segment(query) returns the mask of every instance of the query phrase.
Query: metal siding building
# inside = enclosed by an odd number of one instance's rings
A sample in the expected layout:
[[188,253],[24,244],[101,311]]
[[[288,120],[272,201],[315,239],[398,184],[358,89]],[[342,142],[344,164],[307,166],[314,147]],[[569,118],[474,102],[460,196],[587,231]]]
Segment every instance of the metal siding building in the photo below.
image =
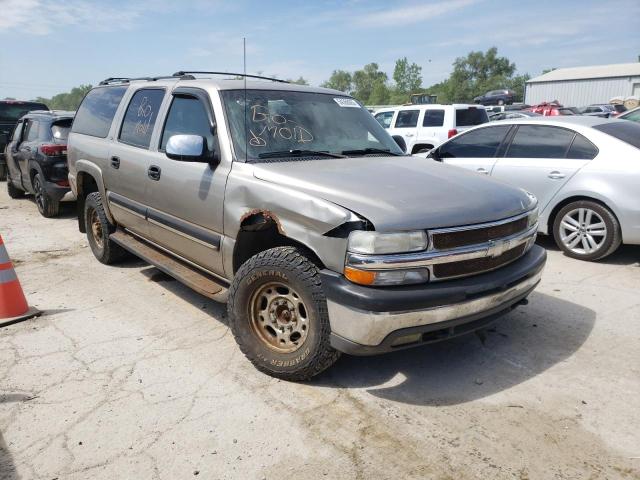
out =
[[566,106],[583,106],[596,103],[607,103],[614,97],[640,96],[640,63],[630,63],[585,67],[565,68],[557,69],[530,80],[526,83],[525,103],[532,105],[555,100]]

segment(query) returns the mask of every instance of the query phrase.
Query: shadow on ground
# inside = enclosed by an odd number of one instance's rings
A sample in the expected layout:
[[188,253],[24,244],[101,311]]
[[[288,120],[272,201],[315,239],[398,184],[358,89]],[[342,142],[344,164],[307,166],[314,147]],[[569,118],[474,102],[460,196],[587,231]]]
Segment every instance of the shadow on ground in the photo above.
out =
[[1,432],[0,433],[0,480],[17,480],[18,478],[13,459],[8,449]]
[[[589,337],[595,322],[595,312],[582,306],[542,293],[534,292],[529,297],[530,305],[520,307],[501,318],[490,328],[480,334],[474,334],[425,346],[372,357],[343,356],[339,362],[312,382],[316,386],[336,388],[366,388],[371,394],[381,398],[410,404],[436,406],[460,404],[482,398],[510,388],[536,376],[573,355]],[[206,312],[217,321],[226,324],[226,306],[202,296],[152,266],[140,272],[146,277],[196,307]]]
[[[621,245],[616,252],[597,262],[608,265],[630,265],[637,264],[640,268],[640,246],[634,245]],[[561,251],[551,236],[543,235],[539,235],[536,241],[537,244],[550,251]]]
[[500,319],[482,335],[475,334],[416,348],[373,357],[343,356],[339,362],[316,381],[319,385],[343,388],[367,388],[370,393],[378,397],[410,404],[436,406],[460,404],[488,396],[510,388],[534,377],[574,354],[587,339],[595,323],[595,311],[545,294],[534,292],[530,297],[530,304],[515,310]]

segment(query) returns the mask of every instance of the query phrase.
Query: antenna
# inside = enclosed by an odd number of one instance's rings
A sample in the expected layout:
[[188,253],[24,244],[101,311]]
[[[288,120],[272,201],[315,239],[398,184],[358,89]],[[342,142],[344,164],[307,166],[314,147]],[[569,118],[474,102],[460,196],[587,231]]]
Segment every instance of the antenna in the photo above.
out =
[[246,71],[246,39],[247,38],[243,37],[243,56],[244,90],[244,109],[245,149],[245,163],[248,162],[248,139],[247,116],[247,88],[246,84],[247,80]]

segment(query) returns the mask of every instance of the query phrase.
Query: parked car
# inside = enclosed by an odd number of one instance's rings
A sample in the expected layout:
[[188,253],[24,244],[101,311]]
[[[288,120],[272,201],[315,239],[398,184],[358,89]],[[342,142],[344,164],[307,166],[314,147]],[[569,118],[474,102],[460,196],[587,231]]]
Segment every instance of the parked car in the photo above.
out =
[[595,116],[603,118],[607,118],[612,117],[617,114],[617,112],[613,105],[607,104],[594,104],[578,109],[581,115],[591,116]]
[[376,111],[375,118],[393,136],[399,136],[403,138],[406,145],[406,152],[411,153],[427,152],[447,139],[473,126],[488,122],[488,118],[485,108],[473,105],[459,104],[451,105],[418,105],[387,108]]
[[553,235],[558,246],[570,257],[587,260],[599,260],[614,252],[621,243],[640,245],[640,125],[622,120],[575,116],[576,117],[536,118],[502,121],[473,129],[448,141],[430,153],[430,157],[448,164],[460,166],[523,188],[538,197],[540,212],[539,233]]
[[0,100],[0,181],[6,180],[7,170],[4,152],[12,132],[19,119],[31,110],[48,110],[48,107],[44,104],[36,102],[32,102],[12,100]]
[[617,118],[636,122],[640,122],[640,107],[631,110],[629,110],[619,115]]
[[540,114],[544,116],[565,116],[580,115],[580,112],[574,107],[565,107],[560,104],[556,102],[551,102],[530,106],[522,111],[528,111]]
[[519,189],[428,160],[405,156],[390,136],[356,100],[338,91],[281,82],[201,78],[202,72],[178,72],[177,76],[144,80],[109,80],[89,92],[78,109],[69,138],[69,180],[78,197],[80,230],[86,232],[91,250],[101,263],[115,263],[126,249],[208,297],[228,302],[228,323],[241,349],[259,370],[289,380],[304,380],[331,366],[341,353],[368,354],[391,351],[453,336],[482,327],[523,300],[537,285],[545,260],[545,250],[535,245],[537,214],[535,197]]
[[69,187],[67,161],[67,138],[73,119],[73,112],[54,111],[42,110],[29,113],[20,119],[5,150],[8,169],[7,186],[8,193],[11,198],[21,198],[25,193],[33,194],[39,211],[44,217],[53,217],[58,214],[60,202],[76,200]]
[[490,115],[490,120],[493,121],[509,119],[528,118],[543,116],[541,114],[527,111],[506,111],[501,113],[497,113]]
[[506,89],[496,90],[490,91],[484,94],[473,99],[474,103],[485,105],[508,105],[513,103],[515,98],[515,94],[512,90]]

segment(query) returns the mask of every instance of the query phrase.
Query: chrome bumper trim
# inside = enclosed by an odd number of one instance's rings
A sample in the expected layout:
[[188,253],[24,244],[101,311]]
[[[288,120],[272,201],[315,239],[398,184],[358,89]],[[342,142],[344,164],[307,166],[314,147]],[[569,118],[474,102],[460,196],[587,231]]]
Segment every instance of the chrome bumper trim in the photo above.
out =
[[541,279],[542,270],[535,275],[515,285],[507,290],[468,301],[421,310],[400,312],[377,312],[363,311],[346,307],[332,301],[327,302],[332,332],[348,340],[362,345],[377,346],[393,331],[405,328],[426,325],[461,318],[497,308],[503,305],[508,306],[510,302],[535,287]]

